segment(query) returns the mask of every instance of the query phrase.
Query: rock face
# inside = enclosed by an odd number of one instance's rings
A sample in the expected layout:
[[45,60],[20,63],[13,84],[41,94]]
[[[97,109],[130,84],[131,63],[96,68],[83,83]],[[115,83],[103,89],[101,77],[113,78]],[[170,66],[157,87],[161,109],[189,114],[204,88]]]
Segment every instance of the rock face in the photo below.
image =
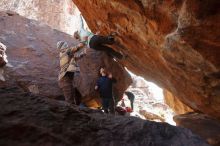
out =
[[183,127],[187,128],[191,130],[195,133],[202,137],[204,139],[211,145],[215,146],[219,146],[220,144],[220,123],[214,119],[209,116],[202,114],[194,113],[190,113],[188,114],[178,115],[174,117],[174,119],[177,125]]
[[173,93],[168,92],[170,91],[164,90],[164,98],[165,102],[169,107],[173,109],[173,111],[177,114],[184,114],[188,112],[193,112],[193,110],[189,107],[183,103],[176,97],[171,94]]
[[16,84],[23,88],[25,91],[29,91],[36,94],[42,94],[49,97],[53,97],[62,95],[58,87],[57,83],[57,79],[59,68],[58,64],[59,62],[58,57],[58,53],[56,49],[56,42],[63,39],[69,42],[71,41],[71,37],[67,34],[56,31],[45,25],[36,21],[25,18],[15,13],[9,12],[0,12],[0,41],[4,43],[7,47],[6,53],[8,57],[9,62],[14,67],[5,69],[5,74],[6,82],[0,82],[1,87],[4,86],[9,86],[12,84]]
[[153,120],[151,121],[156,121],[165,122],[165,120],[159,116],[153,113],[145,111],[146,110],[141,110],[138,112],[146,118],[144,119]]
[[83,59],[78,60],[78,63],[81,68],[80,70],[80,74],[77,74],[75,80],[76,86],[81,94],[81,95],[87,99],[90,99],[96,97],[98,92],[94,90],[97,80],[99,76],[99,68],[102,66],[106,67],[107,71],[112,73],[113,77],[117,80],[116,84],[113,84],[113,89],[114,95],[116,99],[121,99],[125,90],[126,90],[131,83],[132,81],[130,76],[123,66],[119,65],[118,62],[115,61],[103,52],[96,51],[92,49],[88,49],[86,57],[82,58]]
[[183,128],[171,126],[165,123],[159,123],[142,120],[134,117],[112,116],[89,109],[83,109],[81,110],[76,107],[65,105],[65,102],[49,99],[45,97],[34,96],[23,93],[18,88],[7,88],[3,90],[0,88],[0,95],[1,99],[0,106],[1,107],[0,114],[0,145],[9,146],[13,145],[20,146],[28,145],[29,146],[45,145],[62,146],[77,145],[89,146],[93,145],[100,146],[98,145],[115,146],[121,145],[134,146],[168,146],[172,145],[179,146],[209,146],[201,138],[191,133],[190,130]]
[[196,110],[198,110],[213,116],[220,118],[220,71],[220,62],[219,58],[220,52],[220,8],[220,0],[181,0],[167,1],[163,0],[157,1],[149,0],[119,1],[113,0],[109,1],[103,0],[73,0],[86,20],[89,26],[94,32],[100,30],[102,34],[106,34],[112,31],[118,32],[118,37],[119,45],[115,46],[115,49],[120,50],[129,56],[123,63],[133,72],[144,77],[148,80],[152,80],[162,87],[166,89],[179,98],[187,105]]
[[4,67],[6,65],[7,61],[7,57],[5,51],[6,53],[6,46],[0,42],[0,68]]
[[42,22],[43,22],[51,27],[67,33],[69,34],[73,34],[73,33],[78,27],[78,21],[76,20],[79,20],[78,16],[79,12],[75,5],[73,4],[71,0],[61,0],[63,1],[55,0],[44,0],[46,1],[38,0],[1,0],[0,2],[1,8],[0,6],[0,11],[4,11],[9,10],[17,13],[27,18],[36,20]]
[[[0,87],[8,87],[12,85],[16,85],[20,86],[24,90],[30,92],[34,94],[38,94],[54,98],[63,95],[58,86],[57,80],[59,71],[59,54],[56,48],[56,43],[60,40],[64,40],[72,44],[76,44],[72,37],[66,34],[53,29],[46,25],[33,20],[28,19],[14,13],[10,12],[2,12],[0,15],[0,41],[4,43],[7,47],[7,53],[9,62],[14,66],[11,68],[5,68],[5,74],[6,82],[0,82]],[[79,63],[81,69],[81,73],[75,75],[77,89],[79,90],[82,97],[91,97],[89,98],[97,97],[97,93],[94,93],[94,88],[96,81],[98,77],[98,70],[100,66],[105,66],[111,70],[114,77],[115,76],[118,82],[115,86],[115,90],[117,91],[116,95],[120,97],[131,82],[131,78],[124,68],[103,53],[99,52],[89,49],[87,55],[83,58],[78,60],[78,65]]]

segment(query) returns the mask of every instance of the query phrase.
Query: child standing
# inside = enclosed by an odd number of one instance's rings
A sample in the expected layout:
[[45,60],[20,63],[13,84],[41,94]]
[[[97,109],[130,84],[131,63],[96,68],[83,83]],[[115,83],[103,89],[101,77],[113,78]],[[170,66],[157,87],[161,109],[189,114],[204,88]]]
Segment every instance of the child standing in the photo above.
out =
[[100,77],[97,82],[97,85],[95,86],[95,90],[99,90],[100,95],[102,100],[102,106],[104,110],[105,113],[109,113],[109,110],[110,104],[113,99],[112,88],[112,84],[116,82],[116,80],[112,78],[112,74],[107,75],[107,73],[105,69],[105,68],[101,67],[103,68],[100,68],[99,72],[101,76]]

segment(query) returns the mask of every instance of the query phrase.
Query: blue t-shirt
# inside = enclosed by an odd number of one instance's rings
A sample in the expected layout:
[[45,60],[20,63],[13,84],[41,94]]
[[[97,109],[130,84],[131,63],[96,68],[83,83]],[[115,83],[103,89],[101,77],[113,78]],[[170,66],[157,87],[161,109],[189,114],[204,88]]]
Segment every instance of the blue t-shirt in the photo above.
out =
[[97,84],[101,97],[104,98],[112,98],[112,84],[114,80],[110,78],[109,78],[106,76],[102,76],[98,79]]

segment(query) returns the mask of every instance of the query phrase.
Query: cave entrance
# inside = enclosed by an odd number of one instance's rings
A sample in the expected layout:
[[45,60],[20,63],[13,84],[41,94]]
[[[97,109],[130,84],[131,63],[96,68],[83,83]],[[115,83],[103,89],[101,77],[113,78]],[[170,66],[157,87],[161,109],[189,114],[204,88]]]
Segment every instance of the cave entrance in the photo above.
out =
[[[130,113],[130,116],[134,116],[149,120],[160,122],[166,122],[173,125],[176,125],[174,121],[173,122],[173,117],[175,114],[173,111],[165,102],[163,91],[163,89],[158,86],[154,83],[146,80],[143,77],[135,75],[135,74],[128,70],[127,70],[131,76],[132,78],[133,83],[130,85],[126,91],[132,92],[135,96],[134,104],[134,108],[133,112]],[[131,107],[130,101],[126,95],[124,94],[123,98],[124,99],[119,102],[117,106],[120,106]]]
[[[164,98],[163,89],[156,85],[155,83],[147,81],[143,78],[134,74],[131,71],[127,70],[130,74],[132,77],[133,82],[126,91],[128,91],[132,92],[135,96],[134,104],[134,108],[133,112],[130,113],[130,116],[135,116],[144,119],[161,122],[166,122],[173,125],[176,125],[174,121],[173,122],[173,117],[175,114],[171,108],[166,104]],[[76,22],[78,22],[77,26],[79,27],[78,25],[80,20],[79,17],[80,12],[72,1],[68,4],[68,13],[69,13],[74,16],[74,15],[78,15],[78,19],[73,20]],[[125,104],[125,107],[131,107],[130,101],[126,95],[124,93],[123,100],[120,100],[117,104],[117,106],[121,106],[121,104]],[[85,29],[90,30],[85,20],[83,19]],[[121,102],[124,101],[124,103]]]

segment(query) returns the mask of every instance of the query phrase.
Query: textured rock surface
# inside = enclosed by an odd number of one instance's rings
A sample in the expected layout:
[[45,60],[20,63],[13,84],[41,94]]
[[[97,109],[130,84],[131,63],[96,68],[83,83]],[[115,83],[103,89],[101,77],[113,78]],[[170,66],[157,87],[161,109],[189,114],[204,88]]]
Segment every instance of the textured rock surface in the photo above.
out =
[[[16,14],[10,12],[6,13],[2,12],[0,15],[0,41],[4,43],[8,47],[7,49],[8,61],[14,66],[11,68],[7,68],[5,74],[6,82],[0,82],[0,87],[6,86],[10,86],[10,84],[17,84],[25,90],[37,94],[41,94],[45,96],[52,97],[57,97],[63,95],[58,86],[57,80],[59,69],[59,61],[58,50],[56,49],[56,45],[57,41],[61,40],[65,40],[71,44],[77,44],[69,35],[55,30],[43,24],[36,21],[25,18]],[[76,74],[76,85],[82,96],[86,97],[96,97],[98,93],[94,93],[94,88],[98,75],[98,71],[99,67],[104,65],[112,71],[113,76],[115,76],[118,81],[115,87],[117,92],[116,94],[120,97],[131,81],[130,77],[124,68],[104,54],[105,53],[95,51],[90,49],[88,52],[87,56],[82,59],[78,62],[81,68],[81,74]]]
[[176,97],[172,95],[169,91],[165,90],[164,91],[164,100],[167,105],[171,108],[172,108],[175,113],[178,114],[184,114],[188,112],[193,112],[193,110],[189,107],[183,103]]
[[144,77],[148,80],[152,80],[178,97],[187,105],[196,110],[198,110],[216,117],[220,118],[220,74],[219,70],[220,66],[220,62],[219,58],[220,52],[220,8],[220,0],[168,0],[159,0],[155,1],[151,0],[130,0],[126,1],[108,0],[73,0],[87,21],[88,25],[94,32],[100,30],[102,34],[106,34],[112,31],[118,32],[118,40],[120,44],[114,48],[119,49],[129,56],[123,63],[133,72]]
[[25,91],[29,91],[33,93],[40,94],[51,97],[62,95],[60,91],[57,84],[57,78],[59,69],[58,66],[58,53],[56,49],[56,42],[62,39],[66,40],[70,42],[71,38],[69,35],[56,31],[45,25],[36,21],[25,18],[14,13],[8,12],[0,12],[0,41],[4,43],[7,47],[7,54],[9,62],[14,66],[11,68],[6,68],[5,73],[6,83],[1,82],[0,85],[3,86],[13,84],[17,84],[21,86]]
[[3,11],[8,10],[16,12],[22,16],[42,22],[43,22],[52,27],[61,31],[65,32],[69,34],[73,34],[73,33],[78,27],[78,21],[79,17],[78,16],[79,12],[75,5],[73,4],[71,0],[61,0],[63,1],[56,0],[47,0],[41,1],[43,0],[1,0],[0,2],[1,8],[0,6],[0,11]]
[[0,68],[4,67],[6,65],[7,61],[6,49],[7,49],[5,45],[0,42]]
[[217,121],[209,116],[202,114],[194,113],[190,113],[188,114],[178,115],[174,117],[174,119],[177,125],[183,127],[190,129],[195,133],[199,135],[206,140],[209,144],[215,146],[219,146],[220,144],[220,122],[218,121]]
[[141,110],[138,112],[146,118],[144,119],[155,121],[165,122],[165,119],[164,119],[158,115],[154,114],[155,113],[148,112],[145,110]]
[[179,146],[207,146],[204,140],[193,134],[192,134],[190,130],[178,127],[171,126],[165,123],[161,123],[151,122],[132,117],[114,116],[106,115],[102,113],[88,109],[79,110],[78,108],[65,105],[65,102],[53,100],[44,97],[32,96],[22,92],[15,88],[6,88],[8,89],[0,90],[1,101],[0,104],[1,109],[0,112],[0,145],[9,146],[15,145],[20,146],[29,145],[27,146],[50,145],[57,146],[68,145],[99,146],[97,145],[116,146],[120,145],[135,146],[168,146],[172,145]]
[[80,74],[77,74],[75,80],[76,86],[81,94],[81,95],[87,99],[94,98],[92,97],[97,97],[98,92],[94,90],[97,80],[99,76],[99,71],[98,71],[101,66],[105,66],[108,72],[111,72],[113,76],[117,81],[117,83],[113,85],[113,90],[115,97],[115,98],[120,99],[122,98],[124,92],[132,82],[131,78],[127,71],[125,70],[123,66],[119,65],[118,62],[112,60],[112,58],[109,58],[105,53],[96,51],[92,49],[88,49],[86,57],[83,58],[79,60],[78,61],[79,66],[81,67]]

